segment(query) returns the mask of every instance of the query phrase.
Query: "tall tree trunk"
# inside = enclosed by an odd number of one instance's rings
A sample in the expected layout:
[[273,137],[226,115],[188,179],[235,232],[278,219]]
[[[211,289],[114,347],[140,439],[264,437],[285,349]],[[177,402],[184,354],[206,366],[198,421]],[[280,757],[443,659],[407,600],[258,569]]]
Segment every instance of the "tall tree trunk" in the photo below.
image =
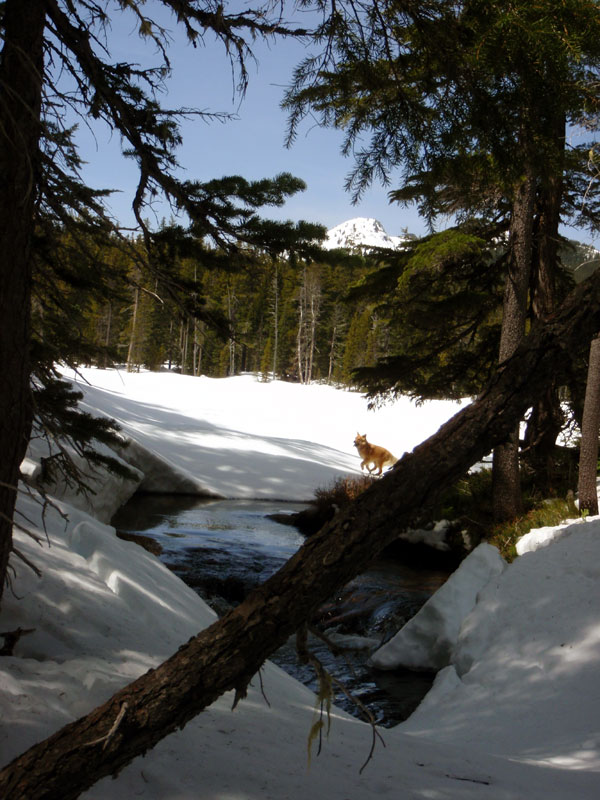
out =
[[173,332],[174,324],[171,318],[169,325],[168,353],[167,354],[168,362],[168,366],[169,372],[172,368],[173,360]]
[[192,376],[198,376],[198,370],[197,366],[198,356],[198,322],[194,317],[193,324],[193,330],[192,363]]
[[[113,307],[112,300],[109,299],[107,304],[106,331],[105,330],[104,345],[107,351],[110,346],[111,336],[112,319]],[[102,365],[104,369],[108,368],[108,353],[104,352],[102,359]]]
[[329,356],[328,374],[327,381],[331,385],[336,356],[338,326],[337,321],[337,304],[334,309],[334,317],[332,327]]
[[229,358],[228,375],[232,376],[236,374],[236,365],[235,361],[236,357],[236,342],[235,338],[236,332],[236,309],[237,299],[231,285],[228,284],[227,290],[228,312],[228,316],[230,327],[234,335],[229,338],[228,348],[229,352]]
[[[512,356],[524,335],[527,311],[527,301],[530,278],[532,245],[533,215],[536,186],[533,172],[529,171],[518,186],[513,203],[509,242],[509,269],[505,287],[499,359],[500,364]],[[519,421],[515,421],[515,426],[506,441],[494,449],[493,460],[493,511],[495,520],[512,519],[520,513],[522,508],[519,461]]]
[[189,320],[187,317],[181,321],[181,343],[180,347],[181,357],[181,374],[183,375],[187,374],[187,364],[189,340]]
[[134,300],[133,307],[131,328],[128,351],[127,362],[127,372],[133,372],[136,361],[136,345],[137,327],[140,293],[139,287],[136,287],[134,291]]
[[304,267],[304,275],[300,290],[298,308],[298,324],[296,340],[296,353],[298,365],[298,377],[301,384],[305,383],[306,340],[306,323],[305,319],[306,305],[306,267]]
[[[198,359],[199,351],[198,328],[198,320],[194,317],[193,322],[192,337],[193,335],[192,350],[192,375],[196,377],[199,373]],[[194,264],[194,284],[197,285],[197,264]],[[194,292],[193,299],[194,297],[194,306],[196,306],[197,300],[197,292]]]
[[200,376],[202,369],[202,365],[204,346],[206,324],[203,322],[199,322],[195,321],[195,333],[194,346],[195,350],[194,361],[194,376]]
[[273,282],[273,290],[274,294],[273,309],[273,351],[272,355],[273,359],[272,364],[272,379],[276,381],[278,364],[279,328],[279,276],[278,265],[276,261]]
[[578,485],[579,505],[580,512],[586,510],[592,515],[598,515],[597,477],[598,453],[598,442],[600,422],[600,336],[596,336],[591,342],[588,368],[581,436]]
[[[538,215],[532,263],[531,306],[534,319],[546,319],[553,311],[556,305],[556,279],[559,268],[559,236],[560,214],[563,196],[563,183],[565,136],[565,115],[559,115],[552,121],[555,156],[550,160],[553,171],[542,186],[538,203]],[[525,434],[525,459],[535,476],[536,488],[547,495],[552,493],[554,486],[556,440],[564,424],[564,420],[557,384],[553,382],[533,406]]]
[[320,282],[316,274],[312,271],[307,289],[309,293],[310,320],[307,373],[307,383],[311,382],[313,378],[313,373],[314,357],[316,350],[316,340],[317,324],[320,312],[321,289]]
[[0,55],[0,371],[3,389],[0,393],[0,597],[4,588],[8,560],[12,545],[12,523],[20,465],[26,450],[31,427],[30,366],[31,247],[34,228],[34,216],[38,173],[43,64],[43,39],[45,23],[45,3],[41,0],[8,0],[3,5],[4,46]]
[[318,276],[313,270],[309,271],[304,265],[302,280],[300,288],[298,312],[299,318],[297,336],[297,353],[299,377],[300,382],[304,384],[311,382],[316,342],[316,328],[319,314],[321,289]]
[[0,796],[18,800],[70,800],[103,777],[114,773],[199,713],[223,693],[234,688],[238,697],[243,697],[248,683],[266,658],[309,618],[323,601],[365,567],[427,505],[431,503],[508,434],[546,384],[569,369],[572,351],[582,339],[590,339],[600,327],[600,272],[577,288],[550,322],[535,329],[520,346],[513,357],[502,364],[483,395],[441,427],[436,434],[401,459],[397,465],[308,541],[281,569],[228,614],[185,644],[168,660],[117,692],[108,702],[28,750],[0,771]]

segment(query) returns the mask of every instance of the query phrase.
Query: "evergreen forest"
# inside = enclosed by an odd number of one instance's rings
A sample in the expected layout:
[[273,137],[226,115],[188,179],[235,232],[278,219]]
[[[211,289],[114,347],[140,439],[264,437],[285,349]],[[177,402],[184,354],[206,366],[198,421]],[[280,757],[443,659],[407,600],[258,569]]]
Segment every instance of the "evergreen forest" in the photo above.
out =
[[[332,254],[326,251],[313,260],[276,257],[258,249],[252,255],[252,268],[239,269],[234,261],[221,254],[215,267],[215,252],[199,241],[190,256],[176,247],[169,252],[168,278],[150,277],[138,264],[146,258],[144,242],[134,239],[127,242],[106,243],[98,254],[99,261],[111,260],[119,268],[112,271],[110,287],[99,294],[93,285],[77,285],[63,281],[60,304],[69,308],[69,324],[75,328],[80,343],[87,343],[74,362],[103,366],[118,364],[130,370],[174,370],[184,374],[222,377],[247,372],[298,382],[322,381],[351,385],[355,367],[372,365],[386,350],[384,324],[372,302],[350,298],[349,290],[373,270],[373,259],[340,251]],[[169,292],[169,280],[173,279],[180,288],[176,299]],[[43,332],[44,311],[40,306],[37,319]]]
[[[304,383],[316,381],[385,394],[388,389],[385,364],[403,353],[407,361],[406,377],[398,389],[419,398],[456,398],[477,394],[496,363],[502,304],[502,281],[492,265],[502,265],[505,250],[495,244],[490,250],[474,237],[467,249],[465,234],[455,229],[419,239],[409,235],[400,250],[358,249],[316,250],[313,259],[274,256],[259,248],[248,254],[250,269],[203,243],[163,248],[163,277],[152,276],[144,265],[149,256],[142,238],[107,239],[96,246],[95,257],[98,266],[110,265],[110,281],[99,289],[94,270],[77,269],[76,258],[53,292],[33,301],[38,344],[57,349],[56,356],[76,365],[119,366],[129,371],[166,369],[194,376],[225,377],[249,371],[265,380],[278,379]],[[441,362],[449,363],[450,346],[442,333],[450,318],[463,315],[470,309],[476,310],[483,333],[463,350],[463,361],[450,376]],[[564,288],[589,275],[598,264],[598,252],[586,245],[565,239],[560,250]],[[423,286],[428,274],[423,265],[438,259],[444,250],[448,271],[433,291]],[[73,343],[61,351],[65,325]],[[463,269],[461,293],[455,270]],[[163,225],[165,240],[174,232]],[[171,290],[173,283],[180,287],[175,298]]]

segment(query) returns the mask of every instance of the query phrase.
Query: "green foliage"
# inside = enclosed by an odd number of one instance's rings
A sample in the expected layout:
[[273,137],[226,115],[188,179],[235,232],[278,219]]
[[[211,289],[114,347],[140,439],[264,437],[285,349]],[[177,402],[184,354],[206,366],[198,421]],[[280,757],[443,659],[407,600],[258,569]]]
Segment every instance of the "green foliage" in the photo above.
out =
[[[558,4],[550,0],[533,4],[525,0],[510,4],[477,0],[467,2],[405,3],[384,2],[358,5],[341,0],[330,17],[325,17],[320,33],[325,46],[320,54],[310,56],[298,67],[283,106],[290,111],[289,137],[292,142],[306,116],[345,131],[343,153],[354,155],[355,165],[346,185],[358,197],[374,179],[386,185],[399,173],[403,188],[418,183],[422,212],[431,220],[440,213],[459,214],[466,208],[492,209],[520,176],[524,158],[533,158],[541,174],[553,171],[557,164],[552,132],[553,120],[562,115],[577,123],[582,115],[596,113],[600,23],[596,2],[581,0]],[[418,199],[414,192],[403,199]]]
[[505,559],[510,562],[517,556],[516,543],[520,538],[531,530],[543,527],[554,527],[568,519],[574,518],[572,507],[567,499],[554,498],[537,505],[521,517],[514,520],[493,526],[486,538],[489,543],[497,547]]
[[[40,280],[33,311],[36,325],[48,346],[55,348],[51,357],[104,366],[129,360],[131,368],[174,368],[187,374],[221,376],[246,371],[270,375],[276,362],[276,377],[298,381],[297,347],[300,297],[305,274],[311,274],[318,301],[311,379],[364,387],[372,394],[398,392],[418,397],[460,397],[478,392],[495,366],[501,315],[503,250],[495,245],[489,249],[478,229],[465,226],[413,241],[405,249],[372,259],[340,257],[330,263],[317,263],[305,273],[301,263],[248,251],[241,271],[216,259],[212,248],[164,228],[155,256],[161,258],[161,275],[144,269],[144,242],[108,240],[94,244],[94,262],[106,266],[106,286],[94,271],[86,284],[84,262],[71,248],[72,267],[61,272],[65,279]],[[587,256],[569,248],[571,263],[577,265]],[[70,274],[81,260],[76,289],[70,285]],[[52,240],[55,260],[63,245],[57,234]],[[131,324],[138,296],[135,333]]]
[[[444,518],[455,519],[475,514],[475,509],[481,509],[485,516],[490,505],[491,495],[492,473],[490,469],[483,468],[472,472],[457,482],[455,486],[442,498],[440,506],[440,516]],[[481,519],[481,513],[475,515]]]
[[121,449],[127,445],[119,434],[119,427],[113,419],[93,416],[79,409],[78,404],[83,394],[72,389],[72,384],[59,378],[55,371],[41,373],[38,369],[37,385],[34,394],[35,419],[32,436],[47,440],[49,456],[42,460],[42,484],[62,478],[68,485],[78,487],[80,491],[93,491],[85,482],[77,465],[72,458],[72,453],[80,456],[92,467],[102,467],[125,479],[135,479],[135,474],[119,459],[98,451],[97,443]]
[[[523,516],[502,524],[495,524],[492,515],[492,473],[490,469],[479,469],[468,474],[443,495],[436,507],[428,511],[430,521],[445,519],[460,523],[460,527],[474,546],[483,540],[497,547],[504,558],[510,562],[517,556],[515,547],[517,540],[532,529],[549,526],[556,526],[567,519],[580,516],[566,491],[564,499],[554,498],[543,500],[526,494],[525,503],[527,509]],[[372,484],[373,478],[362,476],[357,478],[340,478],[329,486],[317,490],[311,504],[324,520],[328,520],[332,506],[344,509]]]
[[[353,295],[372,298],[378,315],[383,318],[387,339],[387,347],[377,363],[355,369],[354,377],[372,398],[382,394],[406,394],[419,398],[463,397],[477,393],[488,378],[496,362],[500,328],[504,253],[494,245],[488,246],[484,238],[467,226],[448,230],[414,242],[402,252],[390,256],[383,267],[370,273],[363,282],[352,290]],[[394,282],[394,286],[382,300],[376,301],[383,285]]]
[[[312,379],[342,381],[349,373],[343,366],[348,331],[356,304],[343,300],[349,285],[368,269],[367,262],[340,254],[334,259],[309,266],[296,255],[285,259],[276,258],[255,247],[248,247],[234,257],[193,239],[169,225],[160,230],[149,254],[143,241],[120,242],[110,239],[94,246],[97,263],[115,264],[119,269],[107,270],[111,282],[103,288],[96,282],[80,281],[75,294],[67,274],[59,284],[54,276],[52,291],[43,296],[44,307],[38,316],[46,331],[55,314],[57,335],[52,338],[57,344],[74,333],[73,323],[77,324],[76,343],[70,349],[61,343],[53,357],[105,366],[112,361],[127,362],[130,369],[170,367],[192,375],[204,374],[218,376],[241,372],[272,373],[274,363],[277,377],[298,380],[298,339],[300,300],[307,277],[317,301],[312,358]],[[376,322],[368,312],[363,321],[360,363],[372,363],[377,342]],[[57,302],[63,297],[73,298],[73,308]],[[160,269],[150,268],[148,261],[160,262]],[[62,245],[58,236],[55,247]]]
[[542,500],[526,492],[524,502],[526,509],[525,513],[517,518],[500,524],[494,523],[491,510],[492,504],[492,472],[488,469],[482,469],[470,473],[462,479],[445,495],[436,511],[436,516],[452,520],[460,520],[461,526],[474,543],[484,540],[497,547],[505,560],[512,561],[517,555],[515,547],[517,540],[532,529],[549,526],[555,526],[568,519],[578,515],[566,490],[564,498],[556,497]]

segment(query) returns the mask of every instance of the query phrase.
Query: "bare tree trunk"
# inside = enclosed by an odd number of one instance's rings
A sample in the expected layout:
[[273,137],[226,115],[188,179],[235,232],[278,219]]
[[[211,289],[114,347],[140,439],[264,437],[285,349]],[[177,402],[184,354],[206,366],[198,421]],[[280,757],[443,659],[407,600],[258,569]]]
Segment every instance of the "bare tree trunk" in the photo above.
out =
[[299,380],[301,384],[305,384],[305,361],[306,357],[305,316],[305,281],[304,279],[300,289],[298,312],[299,315],[296,341],[298,369]]
[[[194,316],[192,327],[192,374],[195,378],[199,374],[198,357],[199,351],[198,328],[198,321]],[[194,285],[197,285],[198,272],[197,269],[197,264],[194,264]],[[194,306],[196,306],[198,296],[196,291],[194,291],[193,296],[194,302]]]
[[313,378],[313,373],[314,357],[316,350],[316,336],[317,324],[320,312],[321,288],[317,276],[313,273],[310,277],[309,284],[307,288],[309,293],[310,321],[310,329],[308,355],[307,378],[307,383],[311,382]]
[[169,371],[171,370],[173,361],[173,320],[171,319],[169,326],[168,354],[168,367]]
[[[533,212],[536,187],[534,176],[530,173],[526,175],[517,190],[513,205],[509,244],[509,271],[505,287],[499,359],[500,364],[513,355],[525,332],[528,290],[530,281],[532,242]],[[522,510],[519,461],[519,419],[505,441],[495,448],[493,456],[493,510],[495,520],[505,520],[515,518]]]
[[201,375],[204,344],[206,323],[195,321],[194,346],[194,375],[197,376]]
[[[228,317],[231,329],[235,333],[236,329],[235,327],[236,317],[235,306],[237,301],[234,292],[229,284],[227,289],[228,309]],[[235,375],[236,371],[236,365],[235,361],[236,353],[236,344],[234,336],[229,338],[229,362],[228,375],[231,376]]]
[[192,376],[198,376],[198,369],[197,364],[199,348],[198,333],[198,322],[195,318],[193,321],[193,334],[192,357]]
[[134,372],[135,356],[135,351],[137,328],[137,321],[139,305],[140,292],[139,287],[136,287],[134,291],[134,298],[132,318],[131,328],[127,360],[127,372]]
[[337,341],[337,326],[334,321],[332,330],[330,346],[329,358],[328,373],[327,382],[330,384],[332,381],[333,370],[334,366],[336,349]]
[[186,375],[189,340],[189,320],[186,318],[181,320],[181,342],[180,346],[181,356],[181,374]]
[[[112,319],[113,307],[112,300],[109,299],[107,303],[106,332],[105,330],[104,344],[106,349],[108,349],[110,345],[112,323]],[[108,354],[105,352],[102,359],[102,365],[105,370],[108,366]]]
[[299,376],[300,382],[304,384],[309,383],[312,379],[313,364],[316,347],[316,329],[320,308],[320,297],[321,291],[318,276],[314,271],[310,271],[304,266],[303,275],[300,289],[298,311],[299,316],[297,336],[297,353]]
[[598,453],[598,442],[600,423],[600,336],[596,336],[591,342],[582,426],[580,452],[578,485],[579,507],[580,512],[586,510],[592,515],[598,515],[597,477]]
[[70,800],[103,777],[114,773],[176,729],[181,727],[227,690],[235,689],[237,697],[243,697],[249,681],[267,657],[309,618],[330,594],[357,574],[426,507],[508,434],[546,385],[569,369],[572,352],[581,340],[591,338],[600,327],[600,272],[579,286],[550,322],[535,329],[520,346],[513,357],[501,365],[487,389],[475,402],[455,415],[436,434],[402,458],[392,470],[313,536],[281,569],[228,614],[185,644],[168,660],[116,693],[108,702],[28,750],[0,772],[0,796],[18,800]]
[[273,356],[272,379],[275,380],[277,376],[279,335],[279,276],[278,265],[276,261],[273,282],[273,290],[274,294],[273,309]]
[[45,23],[45,3],[41,0],[8,0],[3,5],[3,47],[0,56],[0,275],[0,373],[2,377],[2,390],[0,394],[0,597],[4,588],[9,555],[12,547],[12,523],[20,466],[28,444],[31,424],[30,371],[31,242],[33,237],[39,150],[43,63],[43,38]]
[[341,311],[339,303],[335,303],[333,311],[332,326],[330,345],[328,375],[328,383],[332,382],[335,367],[338,356],[338,349],[339,341],[338,332],[343,328],[343,315]]

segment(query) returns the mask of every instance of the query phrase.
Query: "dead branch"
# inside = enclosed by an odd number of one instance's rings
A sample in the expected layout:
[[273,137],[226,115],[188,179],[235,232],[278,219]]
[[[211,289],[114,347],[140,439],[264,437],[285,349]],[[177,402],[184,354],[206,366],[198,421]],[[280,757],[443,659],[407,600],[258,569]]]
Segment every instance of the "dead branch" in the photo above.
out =
[[4,632],[0,633],[0,637],[4,637],[4,644],[2,648],[0,648],[0,656],[12,656],[13,654],[14,648],[22,636],[34,632],[35,629],[24,629],[20,627],[13,631]]
[[13,545],[10,551],[13,553],[35,573],[38,578],[42,578],[42,572],[36,567],[34,563],[27,558],[24,554]]

